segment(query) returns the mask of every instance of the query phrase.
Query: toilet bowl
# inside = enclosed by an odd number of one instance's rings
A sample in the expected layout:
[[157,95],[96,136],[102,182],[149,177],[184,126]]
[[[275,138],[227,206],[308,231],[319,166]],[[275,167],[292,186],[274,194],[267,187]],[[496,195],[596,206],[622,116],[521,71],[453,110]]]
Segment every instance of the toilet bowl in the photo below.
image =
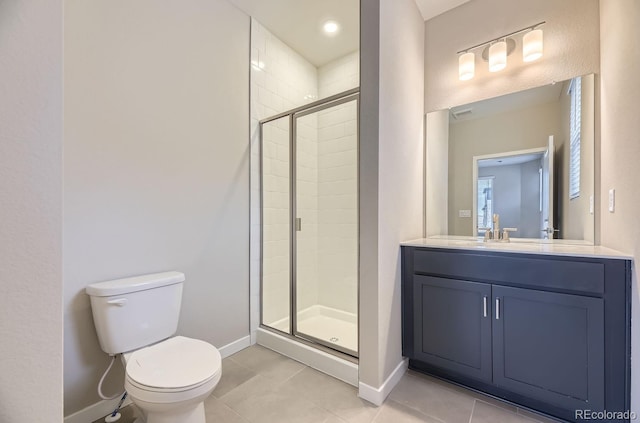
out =
[[[180,311],[184,274],[177,272],[166,272],[91,284],[85,290],[90,297],[93,316],[101,348],[113,357],[120,354],[126,369],[125,388],[132,401],[142,413],[142,421],[148,423],[205,423],[204,400],[211,394],[221,378],[221,357],[219,351],[212,345],[204,341],[175,335]],[[97,390],[101,394],[102,379]]]
[[176,336],[148,347],[123,355],[126,371],[125,388],[134,404],[138,406],[147,423],[205,423],[205,418],[203,402],[213,391],[221,378],[221,356],[216,348],[203,341],[180,336]]

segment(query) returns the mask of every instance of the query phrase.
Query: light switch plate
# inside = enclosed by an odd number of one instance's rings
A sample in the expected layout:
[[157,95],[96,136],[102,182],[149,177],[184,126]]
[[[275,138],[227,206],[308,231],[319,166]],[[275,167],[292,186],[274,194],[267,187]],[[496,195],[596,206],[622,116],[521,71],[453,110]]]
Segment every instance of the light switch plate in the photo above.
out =
[[594,196],[592,195],[590,195],[589,200],[589,212],[592,216],[594,213]]
[[609,192],[608,208],[609,212],[613,213],[615,210],[615,189],[610,189]]
[[459,210],[459,217],[462,218],[470,218],[471,216],[471,210]]

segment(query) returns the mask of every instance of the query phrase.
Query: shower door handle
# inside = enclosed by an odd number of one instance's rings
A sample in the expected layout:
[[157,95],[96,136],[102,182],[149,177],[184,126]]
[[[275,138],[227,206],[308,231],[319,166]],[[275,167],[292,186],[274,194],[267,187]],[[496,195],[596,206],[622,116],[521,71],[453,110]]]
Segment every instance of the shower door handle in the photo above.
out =
[[296,218],[295,221],[295,227],[296,231],[301,231],[301,218]]

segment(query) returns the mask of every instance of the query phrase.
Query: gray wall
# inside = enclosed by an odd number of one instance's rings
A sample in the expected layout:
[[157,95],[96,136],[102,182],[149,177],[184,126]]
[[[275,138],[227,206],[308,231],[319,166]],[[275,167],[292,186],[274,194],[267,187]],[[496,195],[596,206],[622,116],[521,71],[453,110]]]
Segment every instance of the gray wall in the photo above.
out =
[[[556,81],[562,81],[575,76],[597,72],[599,68],[599,37],[598,0],[538,0],[525,2],[509,0],[473,0],[426,22],[425,41],[425,110],[429,112],[539,86]],[[476,51],[476,76],[468,81],[459,81],[458,76],[458,57],[455,52],[533,24],[542,21],[546,21],[544,28],[544,57],[532,63],[523,63],[521,49],[516,49],[509,58],[507,68],[497,73],[489,73],[487,64],[478,57],[482,50]]]
[[[638,41],[640,37],[640,3],[636,0],[602,0],[600,5],[601,67],[601,164],[601,233],[602,245],[632,254],[635,259],[633,273],[632,296],[632,363],[631,387],[632,410],[640,414],[640,366],[638,362],[640,354],[640,312],[638,266],[640,259],[640,225],[637,211],[640,206],[640,191],[637,184],[640,179],[640,121],[638,117],[640,90],[638,79],[640,72],[640,51]],[[608,213],[607,195],[610,188],[616,188],[616,213]]]
[[[479,168],[478,173],[478,177],[486,177],[490,176],[494,177],[492,198],[493,200],[494,214],[499,214],[500,218],[500,227],[520,227],[519,221],[521,212],[521,165],[509,165],[507,166],[500,166],[483,168]],[[478,207],[483,206],[479,202]]]
[[558,213],[559,221],[554,226],[560,229],[560,237],[564,239],[582,239],[594,242],[595,237],[593,219],[589,209],[589,197],[595,194],[595,109],[595,75],[587,75],[582,78],[582,106],[581,139],[580,194],[577,198],[569,199],[568,190],[569,185],[570,131],[569,125],[570,107],[570,97],[567,93],[569,84],[565,83],[561,94],[562,136],[558,138],[556,164],[557,162],[557,193]]
[[424,49],[424,23],[414,0],[361,0],[361,85],[360,156],[360,358],[359,366],[360,394],[379,389],[395,368],[401,363],[400,278],[400,241],[420,237],[423,229],[423,106],[422,92],[424,73],[423,53]]
[[522,164],[488,167],[479,168],[478,173],[479,177],[493,176],[493,201],[494,213],[500,214],[500,228],[508,227],[517,228],[517,232],[512,233],[511,237],[534,238],[541,238],[541,215],[539,205],[540,196],[539,177],[540,159]]
[[4,423],[33,423],[60,422],[62,418],[62,135],[62,0],[2,0],[0,6],[0,308],[0,421]]
[[471,236],[473,233],[472,218],[459,218],[459,210],[473,210],[473,179],[472,175],[473,157],[506,152],[547,147],[549,135],[557,135],[561,133],[559,101],[549,103],[518,110],[501,113],[487,117],[464,121],[450,125],[449,142],[449,162],[448,177],[449,181],[448,212],[449,235]]
[[[108,358],[99,348],[84,287],[94,281],[176,269],[186,274],[179,334],[199,338],[220,347],[249,335],[248,283],[249,243],[249,18],[225,0],[191,0],[184,2],[101,0],[92,1],[70,0],[65,3],[65,108],[64,195],[65,411],[67,415],[98,401],[96,387]],[[118,365],[119,376],[111,377],[105,391],[114,392],[122,382],[122,368]]]

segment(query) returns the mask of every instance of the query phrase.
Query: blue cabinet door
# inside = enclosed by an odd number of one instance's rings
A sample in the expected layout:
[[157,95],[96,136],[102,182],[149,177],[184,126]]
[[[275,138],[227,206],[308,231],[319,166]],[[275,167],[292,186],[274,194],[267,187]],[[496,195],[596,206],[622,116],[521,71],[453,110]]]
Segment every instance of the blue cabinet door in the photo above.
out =
[[413,327],[414,331],[413,358],[455,373],[491,383],[491,285],[460,280],[416,275],[413,279],[413,303],[414,316]]
[[492,285],[494,311],[493,322],[493,383],[498,387],[569,410],[603,410],[605,402],[604,339],[604,314],[603,299],[597,298]]

